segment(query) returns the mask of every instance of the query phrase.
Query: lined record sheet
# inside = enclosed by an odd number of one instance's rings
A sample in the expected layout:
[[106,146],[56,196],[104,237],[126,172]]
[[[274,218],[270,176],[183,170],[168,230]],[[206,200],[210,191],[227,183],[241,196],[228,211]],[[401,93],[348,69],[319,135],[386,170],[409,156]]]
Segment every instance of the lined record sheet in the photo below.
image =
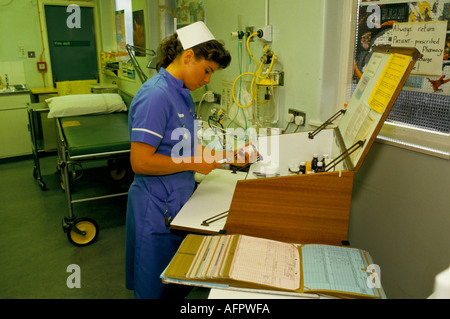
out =
[[300,260],[298,248],[294,245],[290,244],[258,238],[245,236],[241,236],[235,252],[230,271],[230,277],[237,280],[261,284],[283,289],[296,290],[300,288]]
[[367,284],[368,273],[365,271],[369,263],[365,263],[366,257],[362,255],[364,251],[357,249],[351,249],[337,246],[319,245],[310,244],[302,246],[303,266],[303,277],[305,290],[309,289],[314,290],[346,291],[354,293],[374,296],[378,296],[377,289],[370,288]]
[[208,236],[204,237],[199,249],[186,275],[189,279],[205,279],[218,278],[222,276],[224,265],[232,237],[223,235],[217,236]]
[[266,288],[301,293],[315,293],[338,296],[372,298],[386,298],[381,287],[374,289],[368,272],[366,270],[372,262],[371,256],[364,250],[353,248],[319,244],[298,245],[260,238],[242,235],[229,235],[207,236],[189,234],[183,242],[173,259],[161,276],[163,282],[201,285],[213,287],[219,285],[249,289],[262,289]]

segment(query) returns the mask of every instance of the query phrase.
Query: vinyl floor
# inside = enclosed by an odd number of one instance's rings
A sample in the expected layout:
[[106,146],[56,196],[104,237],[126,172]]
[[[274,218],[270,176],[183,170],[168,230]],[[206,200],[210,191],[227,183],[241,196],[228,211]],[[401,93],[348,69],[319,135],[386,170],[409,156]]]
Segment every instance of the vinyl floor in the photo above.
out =
[[[40,158],[41,174],[47,190],[41,189],[33,175],[34,162],[30,157],[0,162],[0,299],[133,299],[133,292],[125,289],[125,232],[126,196],[83,202],[72,205],[75,217],[91,217],[98,223],[100,231],[95,243],[81,247],[71,244],[62,228],[62,219],[68,215],[68,203],[57,172],[56,157],[51,155]],[[86,167],[76,167],[72,175],[73,183],[72,195],[74,199],[96,196],[98,192],[127,191],[129,183],[117,183],[111,179],[104,163],[88,163]],[[72,273],[69,265],[78,265],[80,272],[80,288],[69,288],[67,282]],[[209,290],[195,289],[187,298],[192,299],[207,298]]]

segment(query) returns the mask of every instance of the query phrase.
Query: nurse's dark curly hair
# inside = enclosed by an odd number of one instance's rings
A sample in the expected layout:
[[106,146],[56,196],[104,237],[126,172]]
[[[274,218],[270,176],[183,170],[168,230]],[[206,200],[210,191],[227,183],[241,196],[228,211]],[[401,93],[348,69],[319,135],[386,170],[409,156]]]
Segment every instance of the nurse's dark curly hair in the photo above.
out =
[[[197,59],[203,58],[208,61],[216,62],[220,68],[224,69],[229,66],[231,59],[231,55],[224,47],[222,43],[216,40],[211,40],[192,47],[192,49]],[[177,33],[175,33],[161,42],[158,49],[157,71],[159,71],[161,67],[167,68],[172,62],[178,56],[184,51],[180,41],[179,42]]]

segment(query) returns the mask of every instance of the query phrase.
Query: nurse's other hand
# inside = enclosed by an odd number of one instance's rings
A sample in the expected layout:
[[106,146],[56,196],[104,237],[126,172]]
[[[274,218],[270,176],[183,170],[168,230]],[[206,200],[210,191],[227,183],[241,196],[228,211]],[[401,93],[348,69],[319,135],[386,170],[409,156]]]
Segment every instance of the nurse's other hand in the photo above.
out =
[[253,163],[258,160],[259,153],[258,152],[254,146],[250,143],[250,144],[240,149],[235,152],[234,161],[232,164],[236,166],[244,166],[248,164]]

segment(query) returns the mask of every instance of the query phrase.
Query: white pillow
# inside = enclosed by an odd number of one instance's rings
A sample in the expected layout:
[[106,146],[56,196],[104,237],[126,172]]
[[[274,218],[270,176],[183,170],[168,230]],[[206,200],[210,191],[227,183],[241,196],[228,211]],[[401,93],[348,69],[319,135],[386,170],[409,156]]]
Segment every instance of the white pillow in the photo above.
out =
[[49,107],[49,111],[48,118],[59,117],[64,117],[91,114],[104,114],[125,111],[127,110],[126,106],[119,94],[115,93],[105,93],[103,94],[91,94],[69,95],[53,97],[45,100]]

